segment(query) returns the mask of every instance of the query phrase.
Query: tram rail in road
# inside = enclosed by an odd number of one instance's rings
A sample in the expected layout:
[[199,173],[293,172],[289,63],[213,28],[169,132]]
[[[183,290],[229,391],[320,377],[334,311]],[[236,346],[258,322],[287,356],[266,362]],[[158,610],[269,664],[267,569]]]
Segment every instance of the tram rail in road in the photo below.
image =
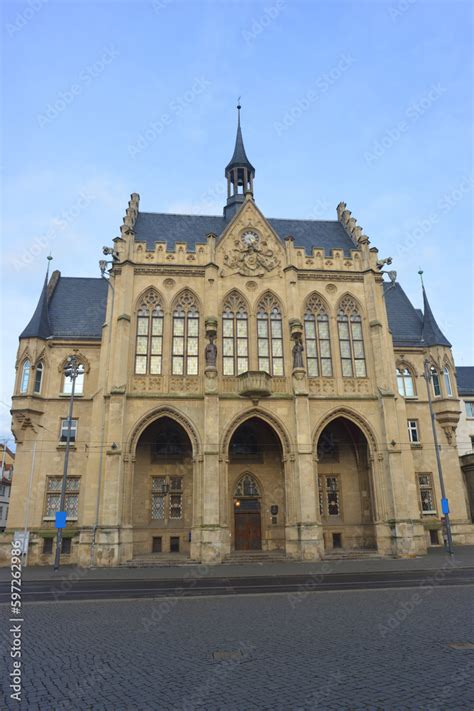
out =
[[[434,570],[366,572],[358,573],[307,574],[229,577],[206,577],[190,576],[184,579],[87,579],[87,572],[82,579],[56,577],[33,581],[23,581],[22,596],[23,603],[39,602],[136,598],[187,597],[222,595],[260,594],[360,590],[474,585],[474,568],[454,568]],[[0,603],[8,603],[10,599],[10,584],[3,581],[0,585]]]

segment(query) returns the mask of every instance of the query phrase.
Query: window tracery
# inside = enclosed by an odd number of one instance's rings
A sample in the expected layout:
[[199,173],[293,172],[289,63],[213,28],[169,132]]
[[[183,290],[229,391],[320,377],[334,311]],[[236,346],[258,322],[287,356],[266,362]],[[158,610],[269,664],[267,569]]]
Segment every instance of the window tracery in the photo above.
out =
[[351,296],[347,295],[341,300],[338,312],[338,330],[342,372],[343,377],[366,377],[367,374],[366,369],[365,354],[362,329],[362,321],[356,301]]
[[329,324],[329,319],[325,305],[322,299],[316,294],[312,294],[307,300],[304,318],[304,324],[306,351],[307,369],[308,377],[317,377],[321,375],[325,377],[332,377],[332,363]]

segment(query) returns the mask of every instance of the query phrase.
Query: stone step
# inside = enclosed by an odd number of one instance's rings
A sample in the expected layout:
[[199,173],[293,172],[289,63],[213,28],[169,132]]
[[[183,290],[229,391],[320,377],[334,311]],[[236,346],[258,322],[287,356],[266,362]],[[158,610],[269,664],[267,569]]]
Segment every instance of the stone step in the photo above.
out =
[[339,560],[380,559],[385,558],[388,556],[383,556],[374,550],[352,550],[341,550],[324,552],[324,560]]
[[284,551],[235,551],[225,557],[221,564],[226,565],[243,564],[252,563],[254,564],[261,563],[285,562],[287,559],[286,555]]
[[149,554],[151,555],[138,556],[129,561],[126,561],[119,564],[119,567],[136,568],[171,566],[197,565],[201,563],[194,561],[186,557],[163,554]]

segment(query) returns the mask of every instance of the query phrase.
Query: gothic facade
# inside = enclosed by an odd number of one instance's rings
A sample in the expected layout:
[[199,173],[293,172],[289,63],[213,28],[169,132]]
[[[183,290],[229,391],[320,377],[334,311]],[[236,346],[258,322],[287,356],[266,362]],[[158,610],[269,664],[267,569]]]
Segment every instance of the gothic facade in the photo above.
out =
[[[62,553],[69,562],[112,566],[145,556],[177,556],[214,564],[241,551],[271,551],[294,559],[317,560],[337,549],[403,556],[425,553],[429,545],[442,544],[441,487],[437,469],[427,390],[431,393],[455,544],[474,543],[467,484],[460,467],[455,432],[460,410],[451,345],[435,322],[425,292],[423,313],[413,307],[395,277],[343,202],[332,221],[267,219],[253,199],[255,170],[245,154],[239,119],[234,155],[225,170],[229,197],[222,216],[177,215],[140,212],[138,194],[132,194],[120,231],[102,265],[102,278],[64,277],[57,271],[46,279],[36,311],[20,337],[12,415],[18,454],[7,530],[30,529],[29,562],[50,564],[54,550],[54,514],[58,510],[71,384],[63,369],[69,355],[75,354],[84,368],[76,383],[66,498],[67,521]],[[431,378],[423,377],[428,358]]]

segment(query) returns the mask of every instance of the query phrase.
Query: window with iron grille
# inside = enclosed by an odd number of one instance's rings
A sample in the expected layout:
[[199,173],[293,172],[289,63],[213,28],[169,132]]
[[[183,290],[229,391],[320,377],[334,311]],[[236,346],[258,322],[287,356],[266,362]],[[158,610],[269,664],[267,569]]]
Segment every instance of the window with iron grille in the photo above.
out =
[[326,517],[341,516],[340,495],[340,490],[339,475],[333,475],[329,476],[319,476],[319,494],[320,510],[321,516]]
[[347,296],[342,299],[338,313],[338,330],[342,373],[343,377],[367,377],[362,327],[362,320],[356,302],[352,297]]
[[433,482],[431,473],[421,473],[417,475],[418,481],[419,496],[422,515],[437,515],[435,500],[433,490]]
[[162,371],[163,327],[163,319],[164,317],[161,298],[155,289],[150,289],[144,295],[141,300],[137,316],[136,354],[135,357],[135,374],[147,374],[160,375]]
[[171,519],[176,520],[182,519],[183,515],[183,478],[180,476],[158,476],[152,478],[152,519],[166,522]]
[[[45,510],[44,519],[54,519],[55,515],[60,509],[60,504],[62,481],[62,477],[58,476],[47,477]],[[65,504],[65,509],[67,516],[67,520],[76,520],[78,513],[78,504],[80,481],[80,477],[68,477],[66,485]]]

